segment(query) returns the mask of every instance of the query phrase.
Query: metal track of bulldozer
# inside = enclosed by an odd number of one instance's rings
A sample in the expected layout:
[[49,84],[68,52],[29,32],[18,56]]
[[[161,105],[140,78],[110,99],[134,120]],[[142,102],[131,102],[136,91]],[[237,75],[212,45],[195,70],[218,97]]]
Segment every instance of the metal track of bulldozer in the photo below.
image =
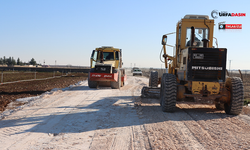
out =
[[141,97],[144,98],[160,98],[160,88],[158,87],[148,87],[144,86],[141,91]]

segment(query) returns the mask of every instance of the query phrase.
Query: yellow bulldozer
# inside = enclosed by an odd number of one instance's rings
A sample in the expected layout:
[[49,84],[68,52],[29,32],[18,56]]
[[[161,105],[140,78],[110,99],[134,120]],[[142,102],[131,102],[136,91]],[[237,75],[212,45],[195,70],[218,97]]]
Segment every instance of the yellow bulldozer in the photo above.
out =
[[122,57],[122,51],[121,49],[105,46],[94,49],[92,52],[90,60],[90,68],[88,79],[88,86],[91,88],[96,88],[100,85],[110,86],[113,89],[120,89],[120,87],[124,86],[127,77],[125,73],[125,69],[121,67],[123,66]]
[[[163,54],[162,56],[164,60],[166,71],[159,79],[156,71],[150,73],[149,87],[143,87],[142,92],[142,97],[146,97],[152,95],[156,95],[159,93],[161,109],[165,112],[174,112],[176,105],[176,101],[181,100],[179,101],[187,100],[191,98],[197,98],[203,100],[213,100],[217,109],[224,109],[227,114],[237,115],[241,113],[243,106],[244,99],[243,90],[243,84],[241,78],[235,77],[230,77],[226,76],[226,64],[227,48],[220,48],[213,46],[213,40],[214,20],[205,15],[186,15],[177,23],[176,32],[163,35],[162,40],[163,49],[162,47]],[[166,46],[172,46],[167,44],[167,36],[174,33],[176,33],[176,43],[174,47],[174,52],[172,57],[166,53]],[[160,87],[157,85],[160,84]]]

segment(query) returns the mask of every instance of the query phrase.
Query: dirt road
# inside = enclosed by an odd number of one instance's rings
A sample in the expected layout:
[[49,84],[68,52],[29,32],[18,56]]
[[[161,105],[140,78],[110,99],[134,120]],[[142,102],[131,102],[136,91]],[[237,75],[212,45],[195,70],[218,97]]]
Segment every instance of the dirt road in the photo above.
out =
[[89,89],[86,81],[80,85],[65,91],[58,91],[44,96],[34,101],[30,102],[17,110],[12,112],[0,121],[0,149],[62,149],[97,150],[102,149],[116,150],[171,149],[250,149],[250,117],[245,115],[233,116],[227,115],[222,111],[217,111],[213,105],[203,105],[183,103],[177,103],[176,113],[162,113],[158,99],[140,99],[140,89],[148,83],[148,79],[143,77],[137,77],[129,76],[125,86],[119,90],[102,87],[98,89]]

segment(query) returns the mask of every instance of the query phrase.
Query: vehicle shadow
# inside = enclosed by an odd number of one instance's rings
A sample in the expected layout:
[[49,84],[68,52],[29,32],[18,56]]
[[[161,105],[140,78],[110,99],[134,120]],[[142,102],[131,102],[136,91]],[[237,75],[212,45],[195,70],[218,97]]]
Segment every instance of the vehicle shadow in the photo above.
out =
[[[55,107],[49,108],[55,110],[55,113],[51,114],[46,111],[48,108],[39,111],[41,114],[36,114],[17,119],[4,119],[0,121],[0,128],[15,127],[18,129],[23,128],[24,130],[15,132],[15,134],[20,134],[28,132],[53,133],[53,134],[66,133],[78,133],[96,130],[99,129],[106,129],[130,126],[141,125],[161,122],[176,121],[195,121],[217,119],[221,119],[231,117],[236,117],[231,115],[227,115],[220,111],[214,109],[202,108],[184,108],[176,107],[176,111],[174,113],[170,113],[162,112],[158,99],[154,99],[152,102],[153,106],[147,104],[146,102],[144,106],[143,100],[141,105],[135,106],[134,105],[135,100],[141,99],[137,96],[118,96],[114,97],[110,96],[94,102],[87,105],[86,103],[80,104],[74,107],[69,106]],[[87,101],[93,101],[95,100],[91,99]]]
[[[178,101],[174,112],[164,112],[162,111],[162,107],[160,105],[160,100],[155,98],[141,98],[140,105],[140,106],[143,111],[143,115],[147,116],[147,118],[154,118],[154,119],[158,118],[158,121],[199,121],[203,120],[204,121],[208,120],[217,119],[232,118],[237,116],[234,115],[230,115],[226,114],[224,110],[217,110],[214,105],[215,104],[204,104],[192,102],[184,102]],[[155,114],[153,113],[148,113],[151,112],[155,112]],[[152,106],[147,106],[150,104]]]

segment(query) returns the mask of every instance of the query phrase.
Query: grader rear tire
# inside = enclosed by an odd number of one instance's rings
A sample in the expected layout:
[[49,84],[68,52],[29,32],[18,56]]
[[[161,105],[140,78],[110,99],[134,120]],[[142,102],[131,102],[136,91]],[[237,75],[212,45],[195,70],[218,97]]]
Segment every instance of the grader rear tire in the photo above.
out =
[[156,71],[151,71],[150,76],[149,82],[149,86],[154,87],[158,87],[158,72]]
[[176,106],[177,92],[177,87],[176,76],[172,74],[164,73],[162,77],[161,84],[160,97],[160,101],[163,113],[164,112],[174,112]]
[[226,86],[228,90],[229,90],[231,94],[231,98],[229,103],[224,103],[225,111],[227,114],[236,115],[240,114],[243,108],[244,101],[243,84],[241,78],[237,77],[228,77],[226,81]]

